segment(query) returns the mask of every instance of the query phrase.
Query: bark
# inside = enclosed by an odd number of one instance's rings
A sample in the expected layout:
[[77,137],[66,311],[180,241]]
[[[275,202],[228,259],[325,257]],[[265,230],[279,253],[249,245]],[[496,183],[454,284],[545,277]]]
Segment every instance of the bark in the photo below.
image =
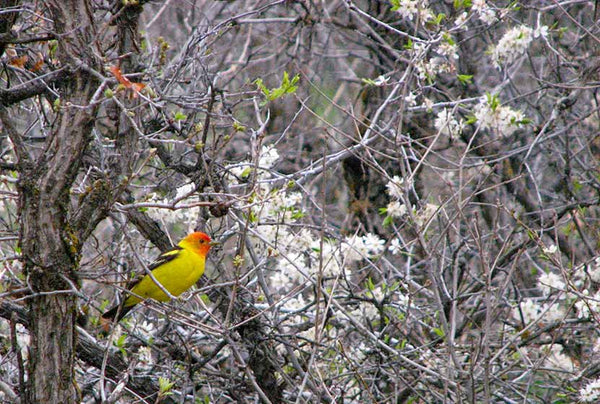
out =
[[[38,403],[70,403],[79,402],[79,393],[74,376],[74,364],[76,340],[77,293],[78,277],[76,271],[78,267],[81,244],[71,229],[68,220],[71,187],[82,164],[82,157],[90,138],[95,110],[87,106],[99,83],[82,66],[93,67],[95,59],[91,51],[92,25],[87,2],[72,0],[46,3],[56,24],[54,29],[60,36],[57,55],[63,66],[70,66],[73,73],[69,80],[64,83],[60,96],[60,108],[42,153],[33,157],[22,148],[16,147],[20,180],[18,185],[21,234],[20,239],[25,272],[34,295],[28,300],[30,315],[29,328],[31,339],[25,402]],[[11,124],[8,111],[3,109],[0,116],[13,142],[20,143],[19,135]]]

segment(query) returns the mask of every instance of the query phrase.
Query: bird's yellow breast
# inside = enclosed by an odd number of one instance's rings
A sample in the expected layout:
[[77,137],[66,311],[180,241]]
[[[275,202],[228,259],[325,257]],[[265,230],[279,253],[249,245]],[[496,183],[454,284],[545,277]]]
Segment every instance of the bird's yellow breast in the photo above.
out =
[[[205,266],[205,257],[183,248],[182,250],[176,251],[177,257],[157,267],[151,272],[155,280],[161,284],[172,296],[178,296],[187,290],[197,282],[204,272]],[[145,299],[151,298],[162,302],[171,300],[147,273],[131,290],[132,294],[125,302],[125,306],[129,306],[134,305]]]

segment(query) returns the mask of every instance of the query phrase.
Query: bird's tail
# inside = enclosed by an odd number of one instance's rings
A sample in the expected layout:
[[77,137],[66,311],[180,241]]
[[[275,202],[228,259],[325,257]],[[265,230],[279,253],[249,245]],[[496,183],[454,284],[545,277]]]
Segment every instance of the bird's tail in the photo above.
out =
[[103,314],[102,315],[100,321],[102,328],[105,333],[109,333],[108,332],[110,328],[110,325],[113,321],[116,322],[120,321],[134,306],[127,306],[117,305],[112,308]]

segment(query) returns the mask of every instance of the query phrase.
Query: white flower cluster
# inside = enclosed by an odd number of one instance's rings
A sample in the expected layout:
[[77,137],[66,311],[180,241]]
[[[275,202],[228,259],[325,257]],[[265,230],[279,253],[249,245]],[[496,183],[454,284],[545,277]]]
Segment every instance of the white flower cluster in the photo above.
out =
[[[184,224],[187,232],[192,232],[196,224],[196,220],[200,212],[200,207],[196,206],[183,209],[168,209],[156,207],[149,207],[147,211],[150,217],[157,221],[167,225]],[[167,197],[161,198],[155,194],[151,194],[148,202],[155,203],[161,205],[173,205],[175,201],[178,204],[191,204],[200,200],[196,195],[193,195],[194,185],[190,184],[185,184],[176,189],[176,195],[173,200]]]
[[600,257],[596,257],[593,262],[588,269],[588,273],[590,278],[593,282],[599,283],[600,281]]
[[488,25],[494,23],[497,19],[496,15],[493,9],[492,9],[487,5],[485,0],[473,0],[471,9],[476,12],[477,12],[481,21]]
[[523,300],[520,304],[512,309],[512,317],[518,320],[522,319],[523,323],[527,325],[534,321],[538,319],[540,311],[540,307],[533,299],[529,298]]
[[259,167],[262,168],[267,168],[265,169],[271,168],[274,164],[280,157],[278,152],[276,148],[272,146],[271,147],[263,146],[260,154],[259,161]]
[[379,318],[380,316],[379,312],[377,308],[373,303],[367,302],[360,302],[357,308],[347,314],[357,321],[363,323],[369,323]]
[[586,289],[582,291],[582,297],[575,303],[575,307],[578,313],[578,318],[583,318],[583,319],[591,317],[593,313],[600,313],[600,292],[596,292],[593,297],[589,297],[589,291]]
[[[394,199],[388,203],[385,211],[389,217],[396,218],[402,217],[408,213],[407,206],[402,202],[404,199],[404,193],[403,189],[404,183],[404,179],[394,175],[391,180],[386,184],[387,192]],[[440,207],[434,204],[428,203],[418,211],[413,208],[411,217],[413,218],[416,225],[420,227],[429,222],[434,217]],[[392,241],[392,247],[390,247],[390,251],[395,255],[399,250],[399,246],[398,249],[394,247],[394,241]]]
[[526,326],[533,322],[550,323],[560,321],[564,319],[566,315],[566,312],[564,306],[564,302],[560,301],[555,301],[547,303],[541,305],[531,298],[527,298],[522,301],[519,306],[514,307],[511,314],[514,319],[520,322],[522,320],[524,325]]
[[564,351],[563,345],[559,344],[549,344],[542,346],[542,352],[547,355],[544,362],[544,365],[550,368],[557,369],[564,372],[573,372],[575,368],[575,365],[573,361]]
[[406,213],[407,215],[407,210],[406,205],[403,204],[398,201],[392,201],[388,204],[387,209],[387,214],[392,217],[394,218],[398,218],[403,217]]
[[372,233],[368,233],[363,236],[357,236],[357,235],[348,237],[342,242],[341,249],[341,253],[344,260],[348,262],[356,262],[362,259],[375,257],[381,254],[384,250],[385,241]]
[[451,138],[455,138],[461,133],[464,128],[465,123],[462,119],[458,120],[456,118],[453,114],[451,110],[444,108],[437,115],[434,124],[435,128],[442,134],[449,136]]
[[397,199],[401,199],[403,197],[403,193],[404,179],[396,175],[392,177],[392,179],[386,185],[387,191],[390,196]]
[[424,59],[426,48],[424,44],[414,44],[416,55],[418,55],[415,66],[420,79],[433,78],[437,75],[447,73],[453,74],[456,73],[456,62],[459,58],[458,50],[458,46],[449,34],[444,34],[444,40],[433,50],[434,55]]
[[468,31],[468,27],[467,23],[469,15],[466,11],[462,13],[455,19],[454,24],[454,26]]
[[401,16],[401,17],[406,18],[412,21],[418,14],[423,21],[427,21],[428,17],[431,13],[431,11],[427,9],[428,4],[428,0],[399,0],[396,10]]
[[448,58],[449,59],[458,60],[459,58],[458,51],[458,47],[456,43],[453,41],[447,40],[445,41],[444,41],[438,46],[437,51],[440,54]]
[[387,205],[386,210],[387,215],[395,218],[399,218],[404,216],[407,212],[407,208],[405,204],[399,201],[404,200],[404,179],[400,177],[396,175],[386,184],[387,192],[393,200]]
[[[258,168],[258,178],[263,179],[269,176],[266,170],[271,169],[280,156],[277,150],[274,146],[263,146],[259,155]],[[235,179],[230,178],[234,183],[236,179],[243,180],[247,179],[252,171],[254,166],[254,163],[250,161],[244,161],[227,167],[228,170]]]
[[542,292],[544,296],[548,296],[555,291],[566,291],[566,285],[561,276],[552,272],[543,272],[538,278],[538,286]]
[[579,397],[582,402],[597,402],[600,397],[600,378],[599,378],[589,383],[583,388],[579,392]]
[[[394,315],[394,309],[401,309],[403,312],[408,307],[409,301],[409,297],[398,288],[394,287],[392,290],[379,286],[366,292],[366,296],[380,303],[386,298],[390,305],[386,304],[383,308],[385,315]],[[375,303],[370,301],[360,301],[356,308],[348,312],[348,316],[358,322],[367,324],[380,319],[381,314]]]
[[480,102],[474,107],[474,115],[480,128],[493,130],[503,136],[510,136],[514,131],[523,126],[525,117],[521,111],[511,109],[510,107],[498,105],[496,96],[486,95],[480,99]]
[[391,243],[388,249],[392,254],[393,255],[397,255],[402,253],[402,246],[400,240],[396,238],[395,238],[393,239],[392,239]]
[[499,69],[504,65],[510,64],[526,51],[533,39],[533,29],[524,25],[514,27],[504,34],[504,36],[498,41],[497,45],[493,46],[490,50],[491,55],[494,66]]
[[405,106],[410,108],[416,106],[417,103],[416,102],[417,95],[415,93],[411,92],[409,92],[404,98]]

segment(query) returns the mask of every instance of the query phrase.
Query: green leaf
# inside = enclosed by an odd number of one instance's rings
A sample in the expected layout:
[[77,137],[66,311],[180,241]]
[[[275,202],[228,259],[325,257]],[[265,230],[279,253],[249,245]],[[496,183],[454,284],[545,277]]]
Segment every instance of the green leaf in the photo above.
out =
[[304,217],[305,217],[305,213],[300,210],[296,210],[292,215],[291,218],[295,220],[298,220]]
[[491,110],[494,111],[500,106],[500,102],[498,96],[490,93],[488,92],[486,92],[486,96],[488,104]]
[[170,382],[167,378],[159,377],[159,396],[163,397],[172,394],[171,390],[175,384],[175,382]]
[[174,115],[174,120],[177,121],[181,121],[187,119],[187,115],[186,115],[179,111],[177,111]]
[[242,125],[236,121],[234,121],[233,124],[233,129],[237,132],[244,132],[246,131],[246,127]]
[[457,76],[458,80],[463,84],[471,84],[472,82],[473,75],[460,74],[458,75]]
[[456,42],[452,37],[452,36],[447,33],[445,33],[443,34],[443,38],[448,44],[453,45],[457,44],[456,43]]
[[462,8],[470,8],[472,5],[472,0],[454,0],[454,4],[453,5],[455,10],[458,10]]
[[433,332],[440,337],[444,337],[445,335],[444,331],[440,328],[436,328],[438,327],[434,328],[433,327]]
[[376,84],[376,82],[374,80],[366,78],[362,78],[361,81],[365,84],[371,86],[375,86]]
[[290,81],[289,74],[284,70],[282,82],[280,86],[276,88],[268,89],[264,84],[263,80],[259,78],[254,81],[254,83],[263,94],[267,101],[272,101],[282,97],[285,95],[295,93],[297,89],[297,84],[299,81],[299,74],[295,75]]
[[124,347],[127,338],[127,334],[123,334],[119,336],[119,337],[115,342],[114,340],[114,345],[115,347],[120,348]]
[[247,179],[252,171],[252,168],[250,167],[246,167],[242,172],[240,175],[242,179]]
[[439,13],[441,14],[437,14],[430,22],[434,24],[435,25],[440,25],[443,20],[444,20],[446,16],[444,13]]
[[400,4],[400,0],[390,0],[391,7],[391,11],[397,11],[399,10],[401,6]]

